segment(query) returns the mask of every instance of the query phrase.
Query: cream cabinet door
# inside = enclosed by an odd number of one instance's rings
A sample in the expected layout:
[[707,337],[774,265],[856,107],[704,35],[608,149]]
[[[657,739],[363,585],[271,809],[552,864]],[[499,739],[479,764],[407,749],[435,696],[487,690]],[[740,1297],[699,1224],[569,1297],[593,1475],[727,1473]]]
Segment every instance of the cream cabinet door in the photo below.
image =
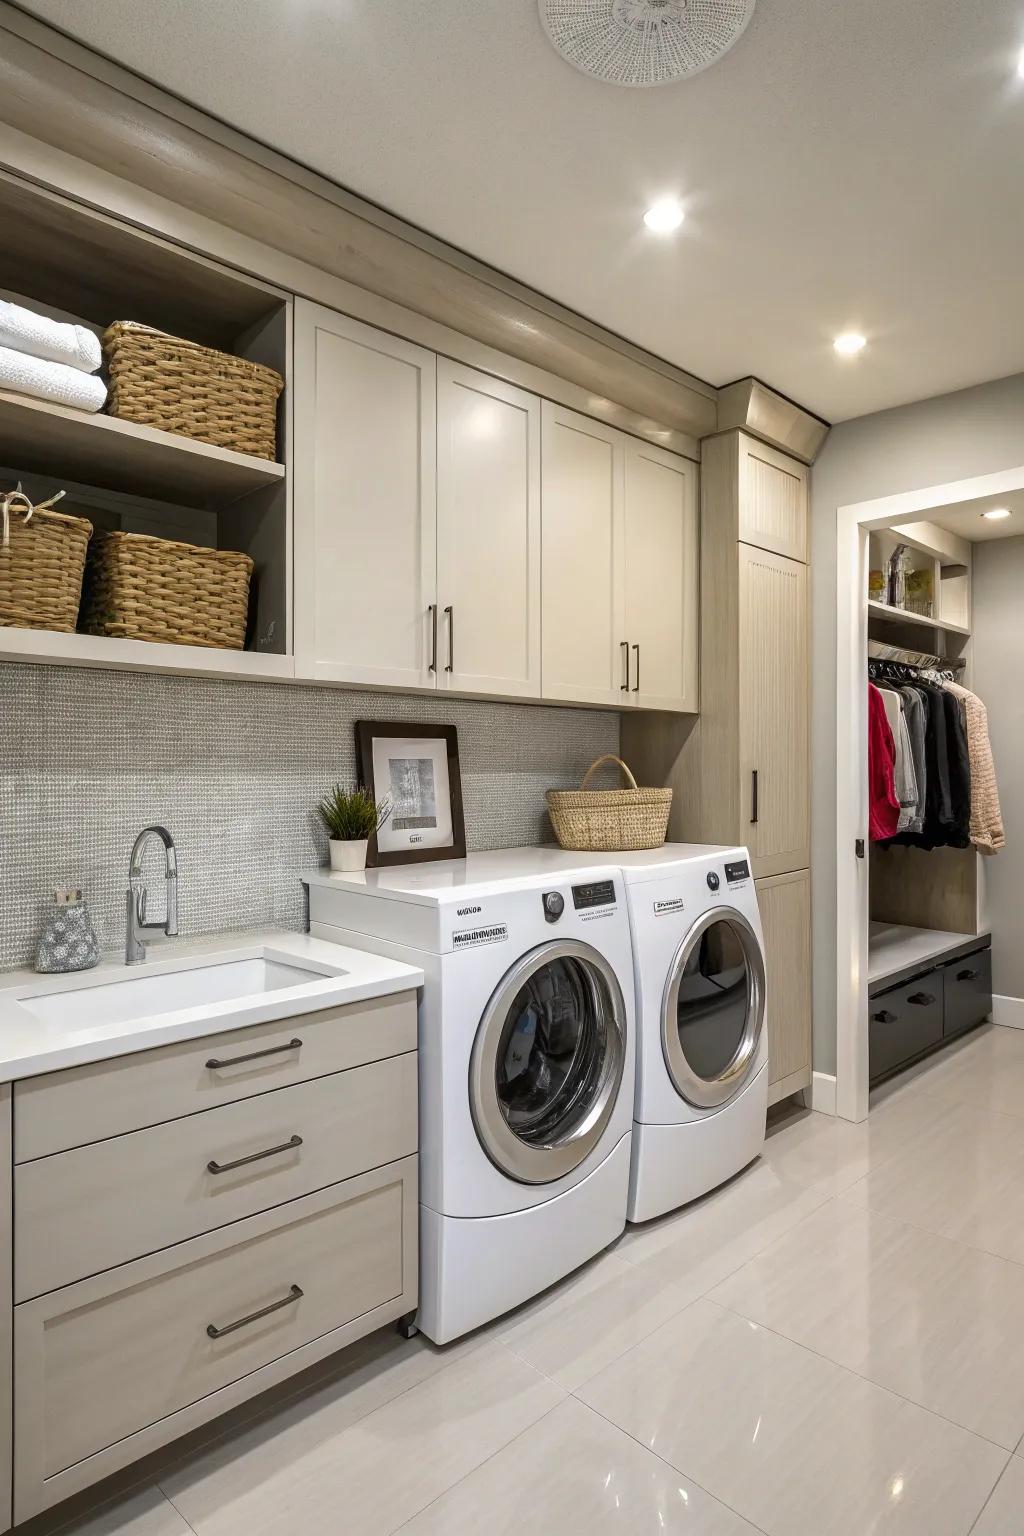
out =
[[433,353],[300,299],[295,310],[295,389],[294,564],[296,669],[298,677],[415,688],[436,686],[431,664],[432,617],[436,594],[436,359]]
[[629,700],[623,578],[624,494],[624,436],[611,427],[544,401],[542,419],[542,692],[546,698],[622,708]]
[[802,562],[808,559],[807,537],[809,485],[809,472],[806,466],[773,448],[742,433],[739,437],[739,513],[738,536],[741,541]]
[[697,466],[682,457],[633,439],[625,440],[625,633],[630,655],[630,701],[643,708],[690,712],[698,709],[699,580]]
[[809,867],[809,830],[807,566],[741,543],[739,547],[739,694],[741,839],[750,848],[755,876],[776,874]]
[[508,696],[539,697],[541,689],[541,551],[540,462],[541,415],[539,398],[464,366],[438,358],[437,590],[440,619],[438,681],[440,688]]
[[805,869],[756,881],[756,887],[764,937],[767,984],[767,1023],[768,1027],[770,1099],[782,1097],[803,1087],[811,1082],[811,932],[810,871]]

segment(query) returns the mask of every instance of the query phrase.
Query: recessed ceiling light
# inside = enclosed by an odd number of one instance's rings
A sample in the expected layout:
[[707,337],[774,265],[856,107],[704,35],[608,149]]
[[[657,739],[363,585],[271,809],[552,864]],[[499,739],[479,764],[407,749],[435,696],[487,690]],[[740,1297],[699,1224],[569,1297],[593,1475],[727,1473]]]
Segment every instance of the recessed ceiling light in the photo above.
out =
[[1024,48],[1022,48],[1018,56],[1017,65],[1017,74],[1019,78],[1024,79]]
[[665,197],[658,200],[647,209],[643,216],[645,225],[652,230],[659,233],[670,233],[681,225],[685,217],[684,209],[675,197]]
[[836,337],[833,344],[835,352],[843,356],[853,356],[860,352],[866,345],[866,338],[861,334],[854,332],[845,332]]
[[1011,511],[1006,508],[995,508],[983,513],[982,518],[989,520],[1002,520],[1011,517]]

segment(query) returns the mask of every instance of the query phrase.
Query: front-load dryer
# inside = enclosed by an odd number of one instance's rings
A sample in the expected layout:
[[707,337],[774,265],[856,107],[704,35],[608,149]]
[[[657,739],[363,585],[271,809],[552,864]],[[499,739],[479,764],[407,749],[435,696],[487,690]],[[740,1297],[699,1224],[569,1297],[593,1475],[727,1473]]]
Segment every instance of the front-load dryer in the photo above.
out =
[[620,869],[596,864],[575,872],[556,850],[530,849],[468,855],[468,859],[336,875],[321,871],[308,875],[311,934],[415,962],[426,974],[419,1014],[420,1152],[420,1273],[418,1327],[442,1344],[498,1316],[553,1284],[614,1241],[625,1228],[635,1085],[634,984],[630,926]]

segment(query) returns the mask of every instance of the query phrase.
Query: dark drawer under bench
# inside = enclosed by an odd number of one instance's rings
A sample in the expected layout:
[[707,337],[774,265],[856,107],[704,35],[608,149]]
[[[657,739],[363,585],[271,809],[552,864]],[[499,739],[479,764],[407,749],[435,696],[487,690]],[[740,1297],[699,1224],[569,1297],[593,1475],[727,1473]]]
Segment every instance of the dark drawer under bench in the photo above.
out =
[[869,1076],[873,1085],[990,1018],[992,1003],[991,940],[987,937],[974,949],[937,959],[894,984],[890,977],[872,985],[869,1004]]

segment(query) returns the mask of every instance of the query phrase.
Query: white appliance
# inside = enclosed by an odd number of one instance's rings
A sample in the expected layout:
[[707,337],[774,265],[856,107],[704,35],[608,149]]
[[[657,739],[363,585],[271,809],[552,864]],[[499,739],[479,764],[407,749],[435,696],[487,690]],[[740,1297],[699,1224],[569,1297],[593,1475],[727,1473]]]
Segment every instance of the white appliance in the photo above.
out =
[[348,875],[309,873],[310,931],[317,937],[414,960],[426,976],[420,1004],[420,1300],[416,1324],[436,1343],[452,1340],[534,1296],[613,1242],[625,1227],[635,1078],[634,987],[630,932],[622,876],[617,868],[596,863],[575,872],[558,850],[524,849],[470,855],[464,860],[389,868]]

